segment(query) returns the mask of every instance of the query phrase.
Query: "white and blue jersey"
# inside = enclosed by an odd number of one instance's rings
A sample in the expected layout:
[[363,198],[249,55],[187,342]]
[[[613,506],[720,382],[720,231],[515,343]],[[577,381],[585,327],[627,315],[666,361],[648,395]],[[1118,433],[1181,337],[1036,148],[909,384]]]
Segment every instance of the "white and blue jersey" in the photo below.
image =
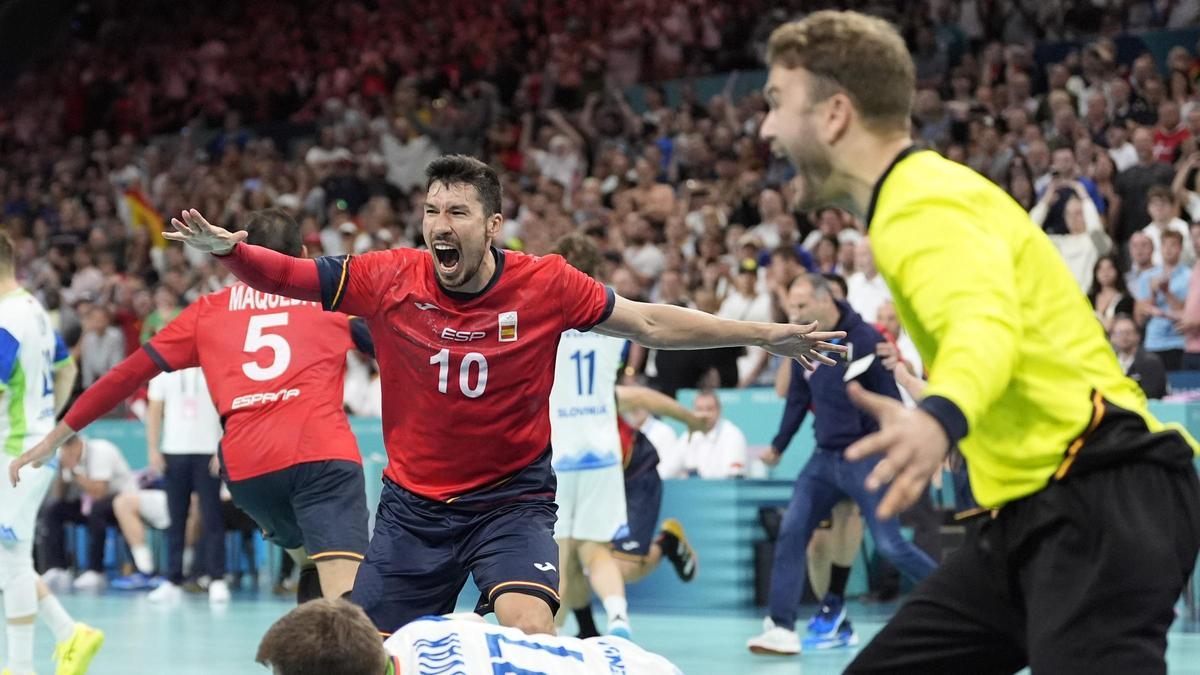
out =
[[554,382],[550,397],[551,444],[553,451],[553,465],[556,472],[565,472],[604,468],[621,465],[621,444],[617,426],[615,386],[625,344],[624,340],[595,333],[570,330],[562,334],[557,351]]
[[578,638],[546,635],[528,635],[516,629],[503,627],[477,620],[426,617],[409,623],[386,640],[384,646],[388,653],[399,660],[399,672],[404,675],[492,675],[497,672],[525,675],[680,675],[681,671],[663,657],[646,651],[629,641],[610,636],[582,640]]
[[54,368],[69,358],[65,345],[52,328],[49,317],[43,307],[24,289],[19,288],[0,297],[0,449],[6,457],[18,457],[47,435],[55,426]]

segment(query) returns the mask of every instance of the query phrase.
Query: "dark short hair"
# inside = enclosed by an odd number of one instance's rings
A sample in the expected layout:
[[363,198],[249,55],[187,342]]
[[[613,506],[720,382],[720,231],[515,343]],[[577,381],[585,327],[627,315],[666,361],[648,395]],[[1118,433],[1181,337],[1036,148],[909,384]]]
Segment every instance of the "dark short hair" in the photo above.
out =
[[386,672],[387,656],[376,628],[361,608],[340,598],[311,600],[294,608],[271,626],[261,640],[256,655],[256,662],[275,670],[279,675],[382,675]]
[[827,289],[832,285],[837,285],[841,291],[842,297],[848,297],[848,284],[845,278],[840,275],[832,273],[827,273],[820,275],[828,284]]
[[1160,240],[1164,242],[1169,239],[1175,240],[1178,244],[1182,246],[1184,239],[1182,233],[1174,230],[1169,230],[1162,233]]
[[264,247],[294,257],[300,256],[303,249],[303,242],[298,224],[287,212],[280,208],[273,207],[252,212],[243,228],[248,234],[246,242],[250,244]]
[[720,398],[716,390],[710,387],[706,387],[699,390],[695,396],[694,402],[702,397],[709,397],[713,399],[717,405],[718,409],[722,407]]
[[8,273],[15,269],[15,244],[5,231],[0,231],[0,272]]
[[482,161],[469,156],[456,154],[443,156],[431,162],[426,169],[426,191],[436,183],[448,185],[462,184],[474,186],[484,210],[485,218],[501,213],[502,203],[502,191],[499,178],[495,170]]
[[598,276],[603,258],[597,246],[588,236],[577,233],[571,233],[562,237],[556,242],[553,253],[560,255],[573,267],[587,275],[594,278]]
[[1154,185],[1147,190],[1147,202],[1154,199],[1162,199],[1173,203],[1173,196],[1169,187],[1158,185]]

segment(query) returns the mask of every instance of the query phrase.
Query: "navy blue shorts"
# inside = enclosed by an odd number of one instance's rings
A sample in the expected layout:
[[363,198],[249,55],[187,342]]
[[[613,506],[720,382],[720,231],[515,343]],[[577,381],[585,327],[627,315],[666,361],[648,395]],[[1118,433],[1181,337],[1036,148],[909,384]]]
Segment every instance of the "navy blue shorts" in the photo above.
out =
[[263,531],[266,539],[286,549],[303,548],[313,560],[338,559],[362,560],[367,550],[369,513],[366,504],[365,486],[362,465],[342,459],[300,463],[283,469],[240,481],[227,481],[235,505],[252,518]]
[[615,555],[628,557],[642,557],[647,556],[656,537],[662,500],[663,483],[656,469],[652,466],[635,476],[626,479],[625,484],[628,529],[623,536],[616,538],[612,541],[612,548]]
[[453,611],[459,594],[470,574],[482,594],[476,609],[481,615],[491,611],[496,598],[506,592],[520,592],[544,599],[554,613],[559,607],[558,547],[553,537],[557,508],[554,501],[556,483],[548,451],[530,465],[496,487],[460,496],[450,504],[416,495],[385,477],[373,535],[366,557],[358,572],[351,599],[363,608],[382,634],[389,634],[420,616],[445,614]]

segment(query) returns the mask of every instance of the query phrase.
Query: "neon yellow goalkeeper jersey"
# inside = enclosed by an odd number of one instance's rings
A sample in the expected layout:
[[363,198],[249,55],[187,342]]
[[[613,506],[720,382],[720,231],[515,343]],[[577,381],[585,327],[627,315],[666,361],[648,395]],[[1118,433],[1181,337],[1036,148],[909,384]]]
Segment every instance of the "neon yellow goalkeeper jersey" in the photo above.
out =
[[1168,428],[1151,415],[1138,384],[1124,376],[1105,334],[1088,301],[1052,243],[1013,199],[986,178],[933,152],[908,149],[899,156],[877,184],[867,216],[869,234],[878,269],[891,289],[899,316],[928,367],[929,385],[921,407],[935,416],[959,446],[967,462],[972,488],[980,504],[994,508],[1028,495],[1069,474],[1134,458],[1173,464],[1191,461],[1197,444],[1182,428]]

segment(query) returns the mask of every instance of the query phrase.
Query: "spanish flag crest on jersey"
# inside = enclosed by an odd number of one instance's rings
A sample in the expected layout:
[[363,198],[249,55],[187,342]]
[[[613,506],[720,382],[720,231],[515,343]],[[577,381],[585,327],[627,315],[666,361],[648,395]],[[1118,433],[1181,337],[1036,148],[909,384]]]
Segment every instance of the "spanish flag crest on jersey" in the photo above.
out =
[[516,342],[518,335],[517,329],[518,327],[518,316],[516,311],[502,313],[498,315],[499,333],[499,342]]

